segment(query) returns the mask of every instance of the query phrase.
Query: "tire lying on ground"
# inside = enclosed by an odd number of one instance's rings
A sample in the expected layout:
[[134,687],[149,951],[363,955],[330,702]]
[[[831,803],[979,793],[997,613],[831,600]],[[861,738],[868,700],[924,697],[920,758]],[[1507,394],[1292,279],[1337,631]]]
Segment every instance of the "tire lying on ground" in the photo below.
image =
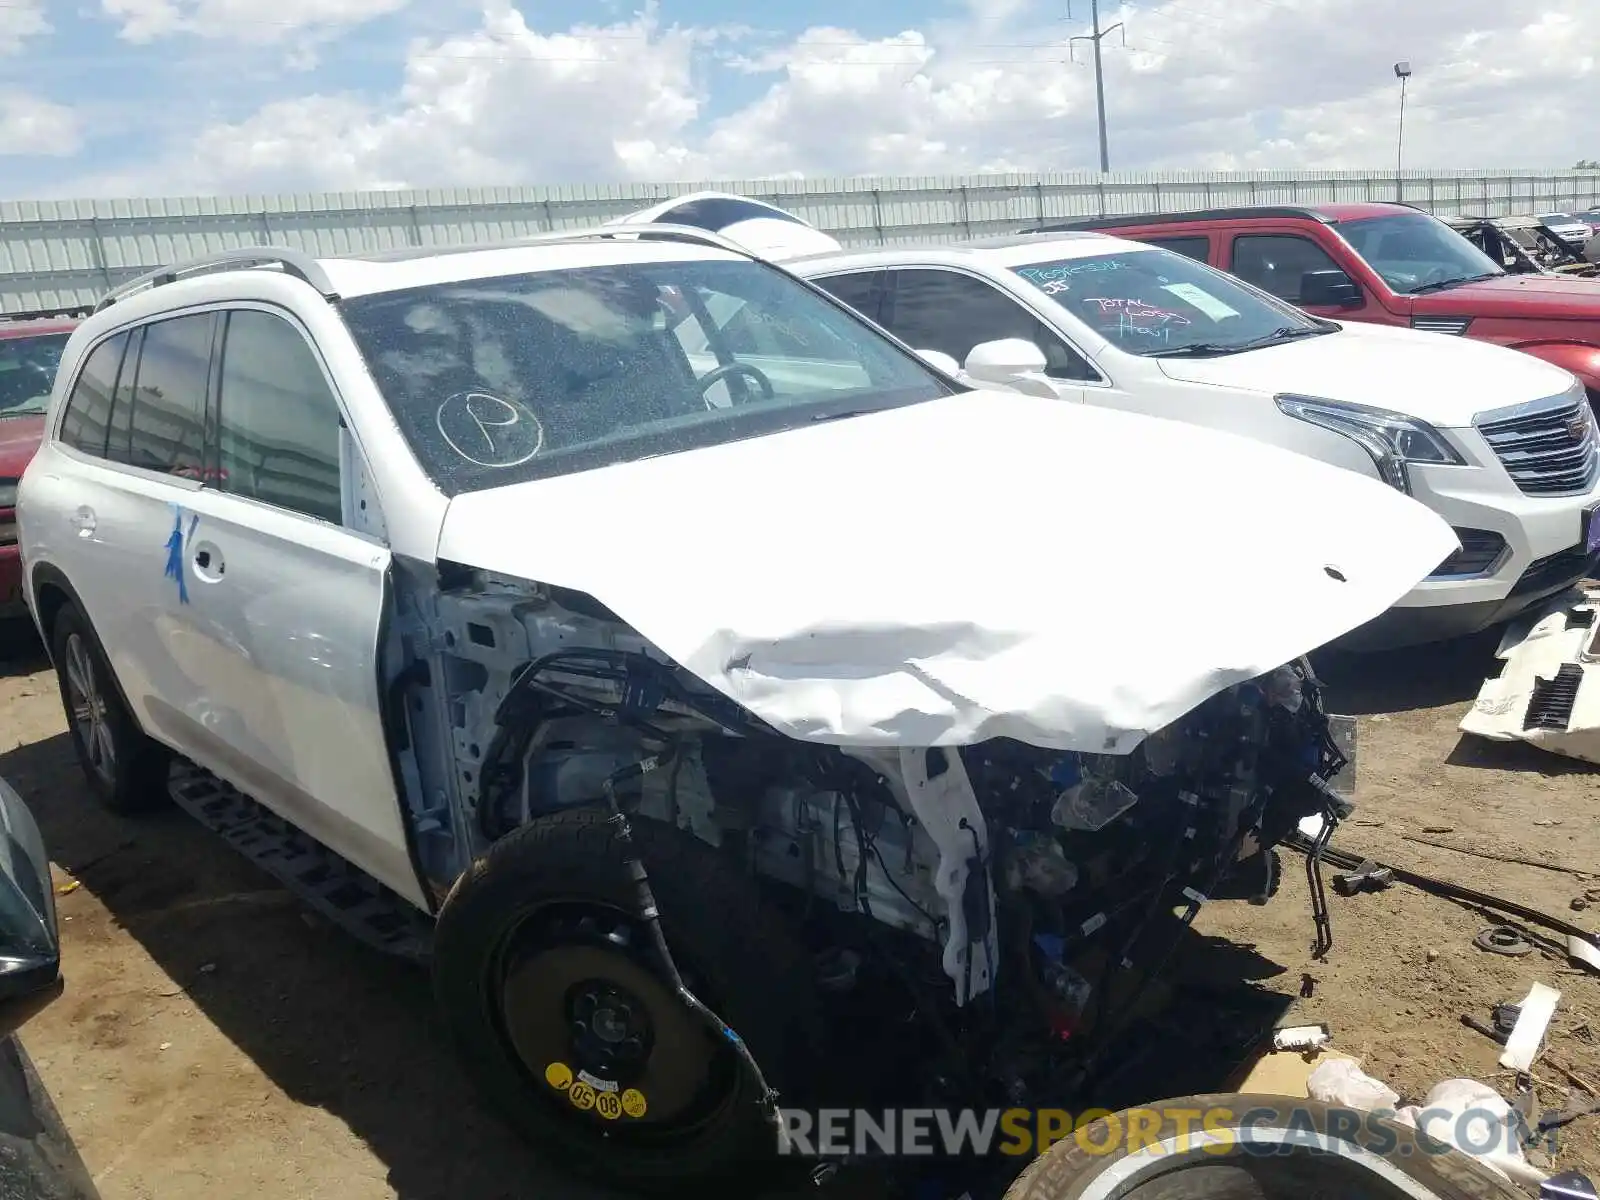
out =
[[1085,1125],[1035,1159],[1004,1194],[1004,1200],[1429,1200],[1528,1200],[1514,1185],[1468,1156],[1414,1130],[1360,1110],[1330,1106],[1309,1100],[1247,1094],[1214,1094],[1167,1100],[1109,1115]]
[[[714,1037],[668,985],[638,919],[626,853],[603,812],[572,809],[535,821],[497,842],[452,888],[437,922],[432,965],[437,1002],[468,1073],[490,1101],[537,1150],[569,1171],[629,1192],[670,1192],[707,1185],[744,1195],[752,1179],[779,1164],[777,1133],[761,1112],[753,1078],[724,1039]],[[783,1104],[804,1104],[804,1083],[818,1046],[811,960],[747,877],[703,841],[669,826],[636,818],[632,836],[650,877],[666,939],[688,987],[742,1037]]]

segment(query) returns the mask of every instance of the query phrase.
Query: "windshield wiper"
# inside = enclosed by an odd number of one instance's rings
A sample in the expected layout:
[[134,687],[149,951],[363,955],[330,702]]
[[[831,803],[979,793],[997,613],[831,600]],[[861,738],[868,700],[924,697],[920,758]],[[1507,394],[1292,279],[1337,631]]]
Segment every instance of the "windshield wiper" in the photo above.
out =
[[1145,357],[1155,358],[1189,356],[1201,357],[1226,355],[1244,352],[1274,344],[1327,333],[1332,330],[1313,327],[1281,327],[1268,334],[1241,342],[1229,344],[1202,342],[1179,346],[1147,353]]
[[1227,355],[1240,350],[1239,346],[1207,342],[1199,342],[1147,352],[1142,356],[1149,358],[1184,357],[1203,357]]
[[1245,351],[1312,336],[1320,336],[1333,330],[1317,327],[1301,327],[1280,327],[1267,334],[1245,342],[1238,345],[1237,349]]
[[1492,271],[1475,275],[1454,279],[1433,282],[1412,289],[1408,294],[1415,295],[1434,292],[1470,283],[1501,277],[1506,272],[1500,271]]

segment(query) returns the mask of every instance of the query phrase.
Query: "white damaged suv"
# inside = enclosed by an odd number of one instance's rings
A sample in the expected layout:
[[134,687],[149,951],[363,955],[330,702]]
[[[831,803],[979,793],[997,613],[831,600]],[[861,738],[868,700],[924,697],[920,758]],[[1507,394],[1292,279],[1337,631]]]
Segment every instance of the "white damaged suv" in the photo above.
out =
[[27,601],[56,666],[74,745],[96,795],[121,812],[169,797],[371,945],[430,962],[440,1008],[470,1073],[514,1125],[560,1162],[624,1188],[676,1191],[775,1161],[777,1107],[897,1087],[975,1105],[995,1087],[1062,1105],[1117,1037],[1123,1006],[1103,1004],[1123,961],[1148,966],[1207,899],[1267,899],[1277,886],[1272,849],[1303,820],[1346,814],[1354,745],[1302,656],[1386,610],[1456,547],[1446,523],[1393,487],[1232,435],[1011,392],[966,390],[826,293],[699,230],[664,228],[326,260],[268,247],[183,264],[117,288],[72,335],[18,507]]
[[1459,544],[1422,583],[1379,620],[1341,641],[1348,647],[1372,649],[1462,636],[1504,622],[1593,572],[1600,554],[1600,437],[1581,381],[1563,369],[1502,347],[1440,334],[1322,319],[1177,252],[1095,233],[1022,235],[949,245],[908,243],[850,250],[792,215],[761,202],[724,194],[698,192],[628,215],[612,227],[655,221],[703,225],[750,246],[843,299],[907,344],[975,383],[1232,431],[1382,480],[1440,513],[1455,529]]

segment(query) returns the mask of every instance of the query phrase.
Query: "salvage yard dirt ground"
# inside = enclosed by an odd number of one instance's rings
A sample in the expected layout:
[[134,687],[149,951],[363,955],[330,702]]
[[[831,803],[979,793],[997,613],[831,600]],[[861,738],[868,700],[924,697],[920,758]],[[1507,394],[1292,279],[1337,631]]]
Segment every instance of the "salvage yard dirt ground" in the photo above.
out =
[[[6,630],[0,682],[0,769],[35,810],[58,870],[67,993],[23,1030],[23,1038],[106,1200],[189,1200],[253,1196],[299,1200],[572,1198],[598,1195],[544,1171],[477,1103],[455,1066],[434,1017],[425,976],[373,953],[303,910],[289,895],[177,810],[129,821],[92,808],[71,754],[53,676],[23,627]],[[1530,904],[1590,928],[1600,927],[1600,902],[1574,913],[1570,902],[1600,883],[1600,771],[1530,749],[1465,742],[1454,727],[1492,664],[1493,638],[1450,647],[1326,664],[1333,709],[1361,716],[1357,813],[1334,844]],[[1304,973],[1316,982],[1294,1018],[1329,1023],[1337,1048],[1414,1102],[1443,1077],[1472,1076],[1508,1090],[1493,1043],[1459,1023],[1462,1012],[1485,1019],[1496,1000],[1520,1000],[1535,979],[1560,988],[1561,1000],[1537,1073],[1540,1108],[1562,1108],[1568,1085],[1555,1063],[1600,1088],[1600,981],[1539,952],[1520,959],[1490,955],[1471,945],[1485,917],[1403,887],[1352,898],[1331,897],[1336,943],[1326,963],[1314,963],[1303,859],[1286,852],[1283,892],[1266,908],[1218,903],[1201,914],[1201,932],[1254,953],[1236,954],[1268,988],[1298,996]],[[1568,1126],[1559,1165],[1600,1172],[1600,1115]],[[1545,867],[1500,862],[1480,854],[1532,859]]]

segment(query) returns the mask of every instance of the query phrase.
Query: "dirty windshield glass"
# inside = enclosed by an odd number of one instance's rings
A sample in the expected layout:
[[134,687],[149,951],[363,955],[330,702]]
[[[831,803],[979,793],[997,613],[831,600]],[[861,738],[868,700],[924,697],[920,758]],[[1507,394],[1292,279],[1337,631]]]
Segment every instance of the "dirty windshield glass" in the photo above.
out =
[[47,408],[58,365],[69,335],[65,332],[0,339],[0,417],[42,414]]
[[1161,249],[1150,248],[1019,265],[1012,270],[1091,328],[1127,352],[1145,356],[1229,354],[1330,331],[1336,327],[1246,287],[1229,276],[1185,256]]
[[477,279],[348,299],[341,305],[346,320],[409,443],[430,475],[449,495],[746,438],[947,395],[952,387],[849,312],[778,271],[749,261],[679,261],[624,264]]
[[1420,213],[1359,219],[1341,223],[1335,228],[1347,244],[1395,291],[1402,294],[1443,290],[1461,283],[1503,275],[1504,270],[1457,231],[1431,215]]

